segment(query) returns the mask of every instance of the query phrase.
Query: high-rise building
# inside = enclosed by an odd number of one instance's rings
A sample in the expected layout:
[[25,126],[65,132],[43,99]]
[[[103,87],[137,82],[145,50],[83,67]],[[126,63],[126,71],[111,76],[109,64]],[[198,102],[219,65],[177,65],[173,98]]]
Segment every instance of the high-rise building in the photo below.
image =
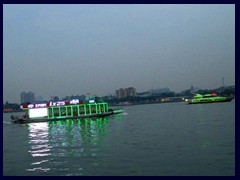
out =
[[120,90],[116,90],[116,96],[119,100],[120,96]]
[[21,103],[28,103],[26,102],[30,103],[35,101],[35,94],[34,93],[30,91],[31,92],[25,93],[27,92],[22,92],[21,95]]
[[127,88],[127,96],[130,97],[135,97],[137,95],[136,90],[134,87],[131,87]]
[[136,89],[132,87],[128,87],[130,88],[121,88],[118,90],[116,90],[116,96],[118,99],[122,98],[131,97],[135,97],[137,93],[136,94]]

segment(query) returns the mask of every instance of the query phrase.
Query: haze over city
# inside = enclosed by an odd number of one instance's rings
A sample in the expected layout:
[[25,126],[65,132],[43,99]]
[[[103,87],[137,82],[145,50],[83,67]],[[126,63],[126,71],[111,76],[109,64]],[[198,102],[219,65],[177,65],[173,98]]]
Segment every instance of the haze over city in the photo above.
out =
[[101,96],[114,93],[118,88],[135,87],[138,93],[154,88],[162,88],[167,87],[172,91],[179,92],[188,88],[192,85],[205,89],[217,88],[222,85],[222,77],[224,77],[225,85],[235,85],[235,4],[193,4],[189,5],[183,4],[172,5],[162,4],[155,4],[149,5],[143,4],[113,5],[94,5],[78,4],[50,5],[4,4],[3,9],[3,101],[20,103],[20,93],[24,91],[30,91],[47,99],[53,96],[81,95],[90,92]]

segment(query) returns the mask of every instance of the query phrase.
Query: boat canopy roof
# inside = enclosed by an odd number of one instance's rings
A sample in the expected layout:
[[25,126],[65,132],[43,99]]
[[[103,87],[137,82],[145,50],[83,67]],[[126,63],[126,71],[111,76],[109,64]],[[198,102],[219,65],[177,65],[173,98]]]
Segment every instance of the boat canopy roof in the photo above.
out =
[[194,98],[202,98],[204,96],[200,94],[196,94],[195,93]]
[[216,93],[212,93],[210,94],[206,94],[202,95],[200,94],[196,94],[195,93],[194,98],[198,98],[209,97],[214,97],[218,95]]
[[108,102],[104,102],[103,99],[95,94],[89,93],[87,93],[86,96],[85,100],[75,99],[73,99],[69,101],[59,101],[53,102],[53,101],[41,103],[32,103],[24,104],[20,105],[20,108],[23,109],[40,108],[45,108],[55,106],[66,106],[73,105],[84,104],[101,103],[106,103]]

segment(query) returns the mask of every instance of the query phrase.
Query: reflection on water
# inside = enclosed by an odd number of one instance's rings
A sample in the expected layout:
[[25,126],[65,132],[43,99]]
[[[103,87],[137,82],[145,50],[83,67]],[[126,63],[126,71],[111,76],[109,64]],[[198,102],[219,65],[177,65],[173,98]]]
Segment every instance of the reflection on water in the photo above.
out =
[[[76,163],[77,169],[79,172],[85,170],[76,162],[68,162],[67,157],[77,158],[80,157],[95,157],[100,150],[99,146],[102,142],[102,140],[108,133],[107,124],[108,126],[108,117],[102,117],[100,118],[91,118],[60,121],[47,122],[39,123],[32,123],[28,124],[29,134],[29,151],[28,151],[34,160],[30,163],[30,168],[26,169],[28,171],[37,171],[41,172],[54,171],[69,171],[69,163]],[[94,159],[93,165],[97,166],[98,162]],[[115,119],[121,119],[121,116],[115,116]],[[81,175],[81,173],[77,173],[74,175]]]

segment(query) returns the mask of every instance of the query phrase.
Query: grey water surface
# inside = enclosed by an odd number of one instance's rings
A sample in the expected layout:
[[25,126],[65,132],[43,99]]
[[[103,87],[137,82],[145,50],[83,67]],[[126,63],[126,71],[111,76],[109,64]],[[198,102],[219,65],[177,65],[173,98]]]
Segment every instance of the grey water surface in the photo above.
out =
[[122,107],[125,112],[121,115],[110,116],[105,118],[69,120],[63,121],[25,124],[23,125],[10,123],[10,113],[3,113],[3,176],[62,176],[235,176],[235,101],[230,102],[211,104],[187,105],[183,103],[167,103],[127,106]]

